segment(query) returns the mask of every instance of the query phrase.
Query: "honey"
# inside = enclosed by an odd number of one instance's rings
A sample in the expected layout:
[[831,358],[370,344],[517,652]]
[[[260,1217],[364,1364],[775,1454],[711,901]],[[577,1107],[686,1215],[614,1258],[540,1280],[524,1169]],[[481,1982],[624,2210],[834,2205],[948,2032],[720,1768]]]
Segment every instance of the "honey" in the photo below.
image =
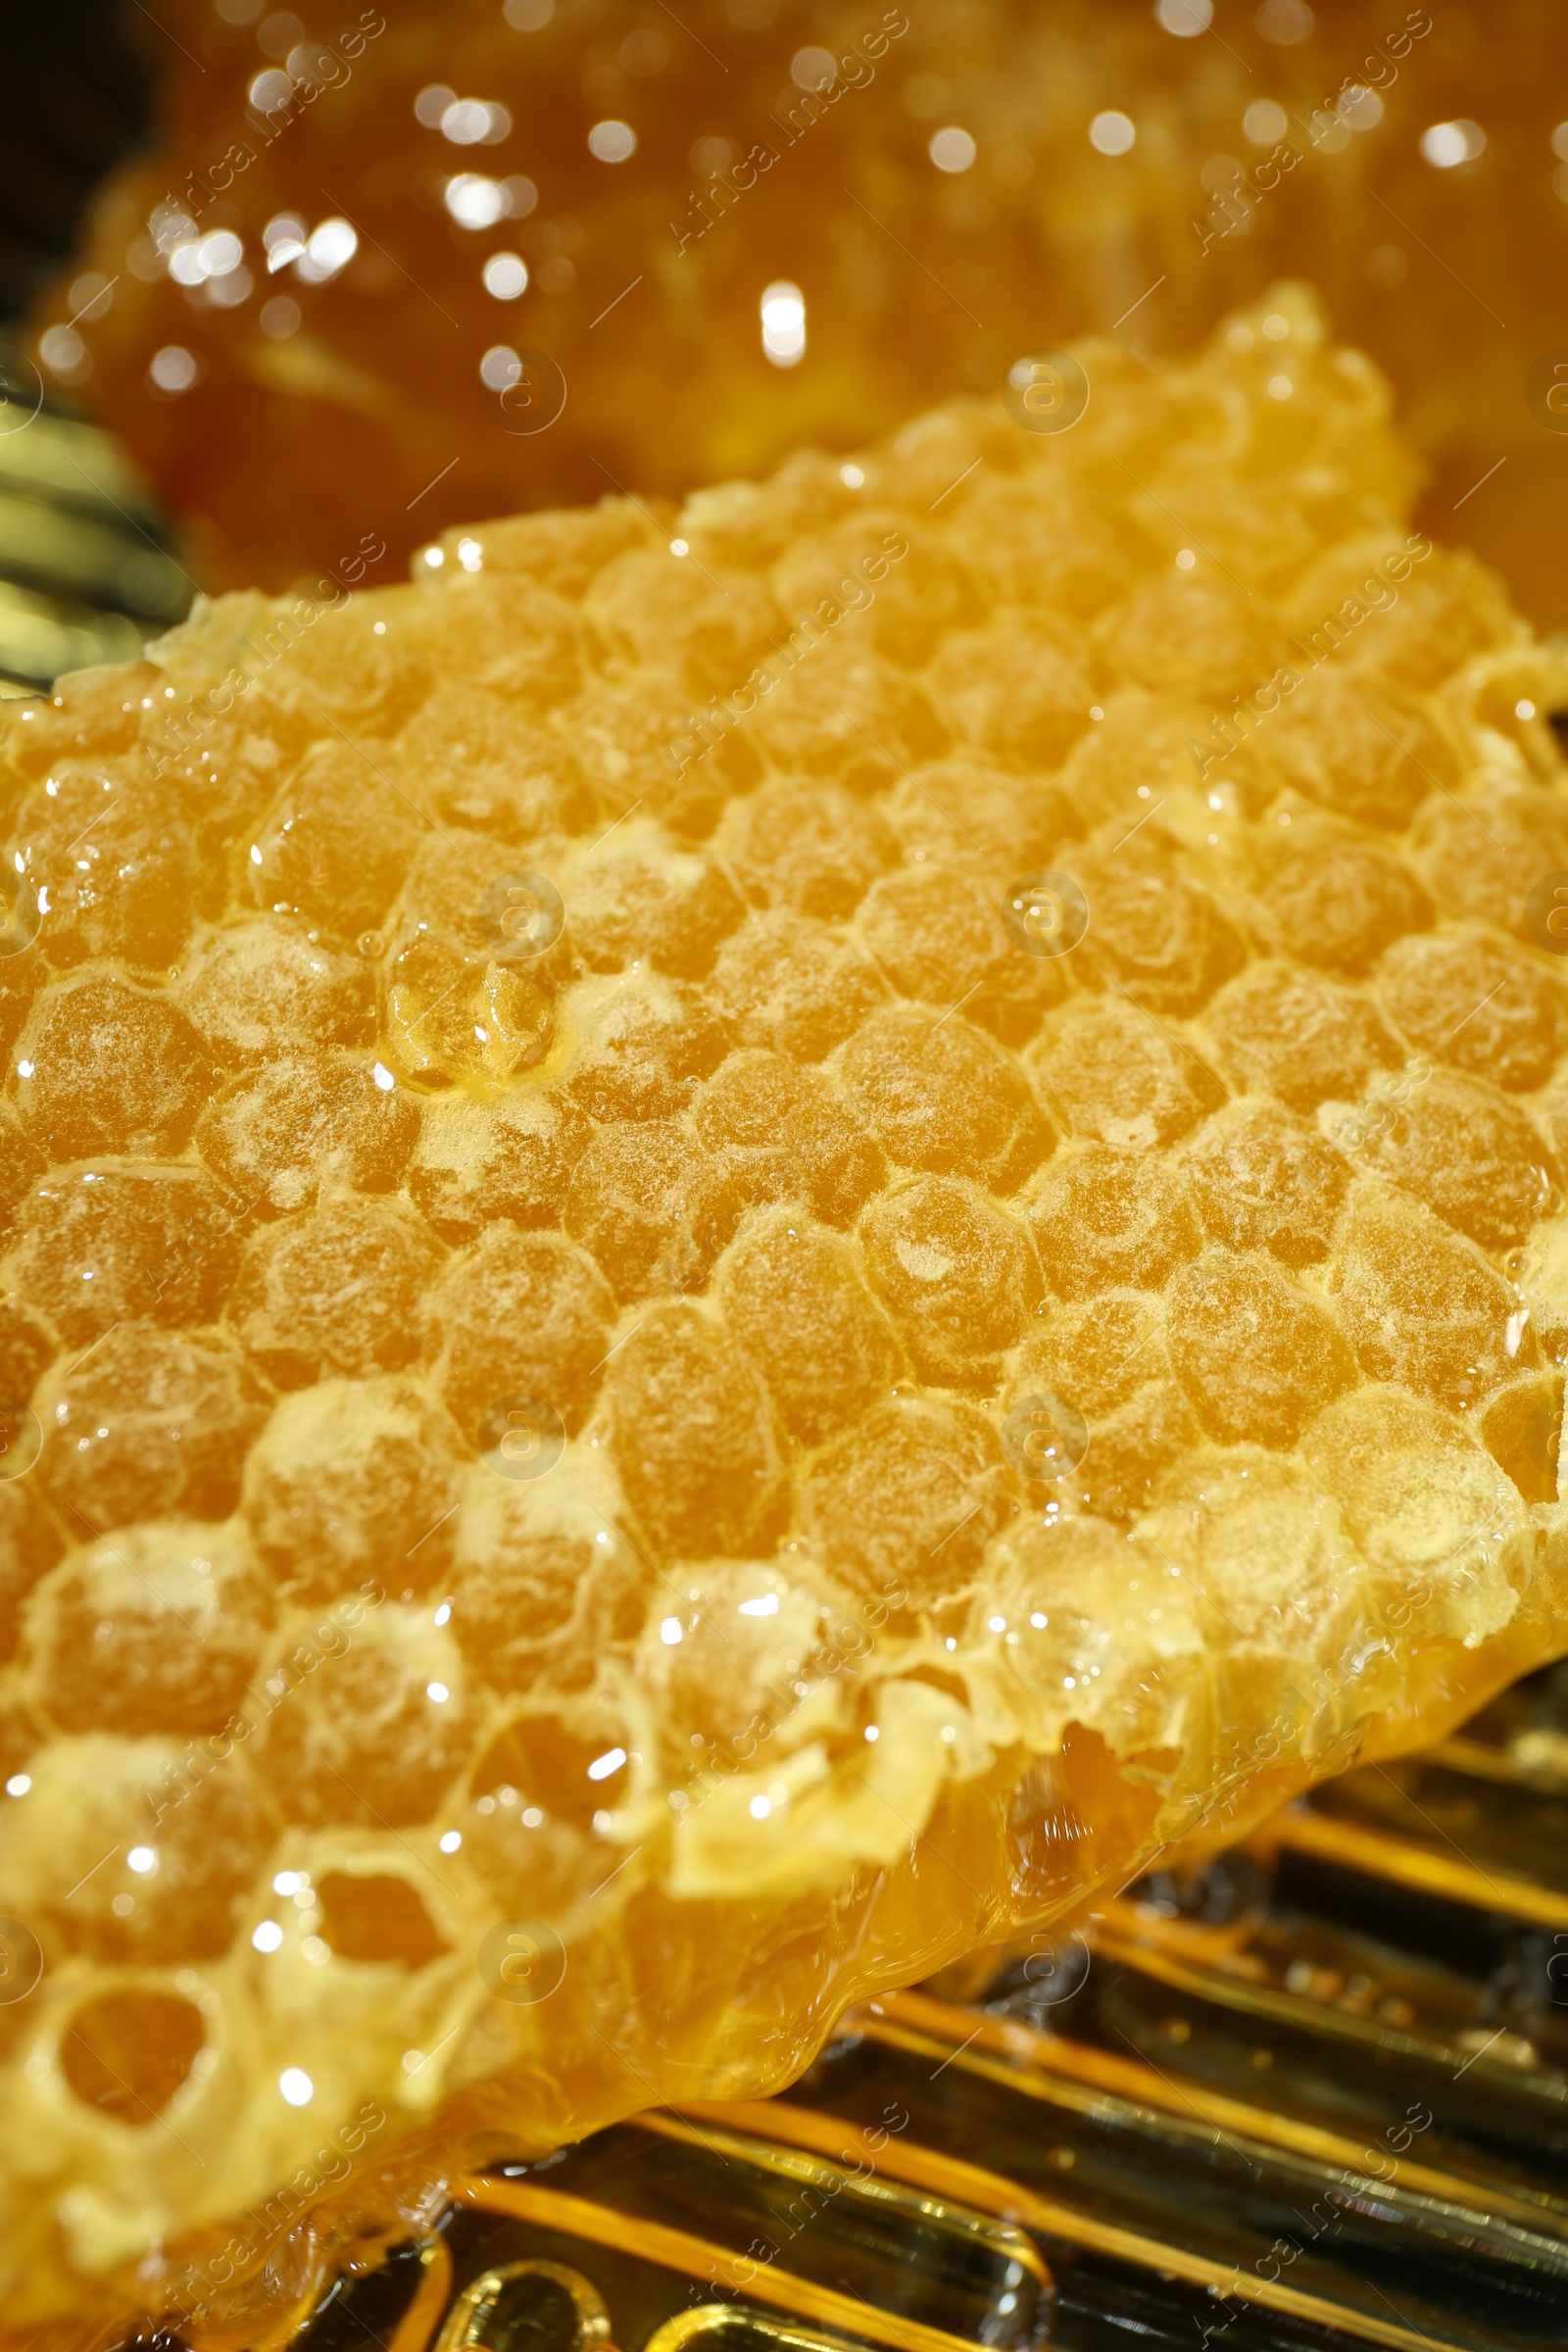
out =
[[1158,1858],[1231,1838],[1309,1780],[1439,1734],[1561,1643],[1565,1541],[1555,1466],[1568,1315],[1561,1193],[1568,1020],[1552,894],[1568,868],[1568,781],[1549,714],[1568,705],[1568,671],[1476,563],[1414,530],[1386,383],[1285,285],[1189,361],[1152,369],[1105,341],[1078,347],[1090,403],[1064,431],[995,400],[955,400],[844,462],[807,452],[761,482],[455,528],[420,552],[409,586],[205,603],[138,665],[82,673],[2,718],[10,918],[3,943],[6,1468],[0,1487],[0,1908],[7,1917],[0,2050],[7,2325],[139,2309],[216,2343],[281,2322],[338,2247],[426,2210],[442,2180],[502,2144],[537,2152],[665,2098],[755,2097],[797,2075],[846,2005],[1001,1937],[1079,1915]]

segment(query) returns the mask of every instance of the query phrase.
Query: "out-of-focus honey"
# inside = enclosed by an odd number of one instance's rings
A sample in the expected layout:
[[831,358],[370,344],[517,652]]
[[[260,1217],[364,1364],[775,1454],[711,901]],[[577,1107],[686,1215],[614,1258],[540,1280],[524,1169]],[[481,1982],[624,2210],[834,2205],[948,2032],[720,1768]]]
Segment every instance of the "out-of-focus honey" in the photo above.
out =
[[802,442],[845,451],[953,391],[992,392],[1020,352],[1097,329],[1136,354],[1184,349],[1283,270],[1315,280],[1335,325],[1390,372],[1406,431],[1434,471],[1420,519],[1484,554],[1539,623],[1568,620],[1555,552],[1568,450],[1552,358],[1566,331],[1556,298],[1568,235],[1568,127],[1551,71],[1559,19],[1542,0],[1408,9],[1396,0],[1265,0],[1260,9],[1088,0],[925,0],[906,11],[868,0],[693,0],[692,7],[460,0],[305,20],[255,5],[162,0],[163,133],[157,153],[119,172],[98,199],[85,246],[44,309],[45,364],[99,408],[188,522],[211,581],[281,587],[377,532],[398,556],[446,519],[754,474]]

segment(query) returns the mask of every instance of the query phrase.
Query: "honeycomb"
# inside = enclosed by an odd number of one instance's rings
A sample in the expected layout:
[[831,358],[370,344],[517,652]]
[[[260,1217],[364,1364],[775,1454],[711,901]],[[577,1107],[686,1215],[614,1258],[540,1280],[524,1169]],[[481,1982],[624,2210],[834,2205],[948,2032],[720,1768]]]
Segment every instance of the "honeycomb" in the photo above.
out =
[[1025,1927],[1045,1936],[1168,1850],[1231,1838],[1310,1779],[1438,1733],[1568,1640],[1556,1446],[1568,1338],[1568,1011],[1552,893],[1568,884],[1568,777],[1548,714],[1568,705],[1568,657],[1537,643],[1479,564],[1408,528],[1413,469],[1371,364],[1330,343],[1311,296],[1283,285],[1190,361],[1152,370],[1106,341],[1079,347],[1092,397],[1078,420],[959,399],[846,462],[811,452],[671,508],[632,499],[456,529],[422,551],[413,583],[320,601],[222,596],[127,667],[83,672],[3,716],[5,1023],[0,1933],[0,2302],[19,2332],[92,2309],[175,2319],[201,2343],[252,2341],[357,2230],[419,2213],[475,2149],[545,2148],[652,2101],[765,2092],[800,2070],[846,2003]]
[[[44,374],[98,409],[169,495],[212,584],[289,586],[381,538],[401,557],[448,520],[759,473],[807,441],[848,452],[950,393],[990,393],[1023,350],[1112,327],[1125,350],[1184,352],[1285,273],[1317,281],[1339,325],[1393,376],[1407,429],[1435,471],[1422,520],[1483,553],[1541,627],[1568,626],[1568,600],[1539,514],[1560,497],[1562,419],[1545,404],[1564,337],[1554,292],[1568,233],[1568,128],[1550,61],[1562,57],[1561,13],[1547,0],[1423,8],[1393,0],[1250,0],[1207,25],[1209,0],[696,0],[672,13],[653,0],[443,0],[293,15],[251,0],[151,0],[136,16],[161,81],[159,142],[115,173],[34,321]],[[803,298],[805,348],[764,349],[760,304],[781,284]],[[510,390],[508,354],[540,374]]]

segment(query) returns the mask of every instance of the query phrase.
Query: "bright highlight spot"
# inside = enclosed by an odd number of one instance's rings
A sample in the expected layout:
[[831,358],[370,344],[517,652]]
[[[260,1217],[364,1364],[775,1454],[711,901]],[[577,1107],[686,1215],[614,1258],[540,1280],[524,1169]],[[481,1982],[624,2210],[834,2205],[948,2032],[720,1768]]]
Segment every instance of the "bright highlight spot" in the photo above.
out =
[[683,1630],[679,1617],[669,1616],[661,1621],[661,1637],[663,1643],[669,1646],[677,1645],[683,1638]]
[[496,299],[504,301],[516,300],[529,284],[527,265],[520,256],[507,251],[490,255],[483,266],[482,280],[486,290]]
[[611,164],[618,164],[628,160],[635,151],[637,143],[636,133],[628,123],[615,119],[608,119],[595,124],[588,133],[588,143],[591,153],[600,161]]
[[1284,138],[1289,125],[1288,117],[1283,107],[1273,100],[1258,100],[1249,106],[1243,117],[1243,132],[1253,145],[1265,148],[1272,147]]
[[1096,114],[1089,126],[1090,143],[1101,153],[1109,156],[1118,156],[1129,151],[1135,142],[1136,128],[1130,118],[1114,109]]
[[928,152],[934,165],[946,173],[955,174],[969,170],[976,158],[976,144],[970,133],[958,126],[951,125],[936,130],[929,143]]
[[159,348],[149,366],[148,373],[152,382],[160,391],[176,395],[188,390],[197,379],[198,366],[192,353],[183,346],[170,345]]
[[1423,159],[1436,169],[1450,169],[1476,159],[1486,148],[1486,135],[1479,124],[1466,118],[1430,125],[1421,135],[1419,145]]
[[521,376],[521,364],[516,352],[508,346],[493,346],[484,354],[479,367],[480,378],[487,388],[498,393],[504,392]]
[[142,1876],[153,1872],[157,1865],[156,1851],[150,1847],[138,1845],[129,1849],[126,1858],[128,1868]]
[[596,1783],[607,1778],[621,1767],[626,1761],[626,1751],[617,1745],[599,1757],[587,1766],[587,1777]]
[[482,174],[466,172],[457,174],[447,181],[444,191],[444,201],[451,217],[463,227],[482,229],[493,225],[509,209],[507,194],[501,182]]
[[314,2094],[314,2084],[309,2075],[296,2066],[284,2069],[279,2078],[279,2089],[285,2101],[294,2107],[302,2107],[310,2102]]
[[263,1953],[270,1953],[278,1949],[283,1941],[283,1930],[277,1922],[268,1919],[260,1923],[253,1932],[252,1940],[254,1948]]
[[806,307],[802,290],[791,281],[773,281],[764,289],[760,306],[762,347],[765,355],[772,364],[781,368],[796,366],[804,356],[806,348]]
[[1178,37],[1193,38],[1208,29],[1213,16],[1212,0],[1155,0],[1154,15],[1162,28]]

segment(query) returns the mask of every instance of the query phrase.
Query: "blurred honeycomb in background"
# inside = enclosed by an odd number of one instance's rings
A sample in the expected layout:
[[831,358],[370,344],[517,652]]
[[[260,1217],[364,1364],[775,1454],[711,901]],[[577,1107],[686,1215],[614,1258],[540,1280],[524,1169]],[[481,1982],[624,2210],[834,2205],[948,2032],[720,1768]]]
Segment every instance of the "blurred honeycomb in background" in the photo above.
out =
[[1407,10],[1396,0],[1266,0],[1256,9],[1203,0],[698,0],[674,13],[650,0],[459,0],[301,15],[249,0],[149,0],[136,20],[158,81],[159,148],[118,170],[95,199],[82,247],[35,315],[45,373],[92,402],[185,521],[210,583],[284,585],[377,532],[394,560],[445,520],[755,473],[801,442],[848,449],[954,390],[990,390],[1022,349],[1101,329],[1151,355],[1189,347],[1284,270],[1315,280],[1334,325],[1390,372],[1405,428],[1434,470],[1421,519],[1502,568],[1521,607],[1544,626],[1568,617],[1547,516],[1560,512],[1564,444],[1524,390],[1531,368],[1566,334],[1559,290],[1568,220],[1568,107],[1549,71],[1563,28],[1550,0]]

